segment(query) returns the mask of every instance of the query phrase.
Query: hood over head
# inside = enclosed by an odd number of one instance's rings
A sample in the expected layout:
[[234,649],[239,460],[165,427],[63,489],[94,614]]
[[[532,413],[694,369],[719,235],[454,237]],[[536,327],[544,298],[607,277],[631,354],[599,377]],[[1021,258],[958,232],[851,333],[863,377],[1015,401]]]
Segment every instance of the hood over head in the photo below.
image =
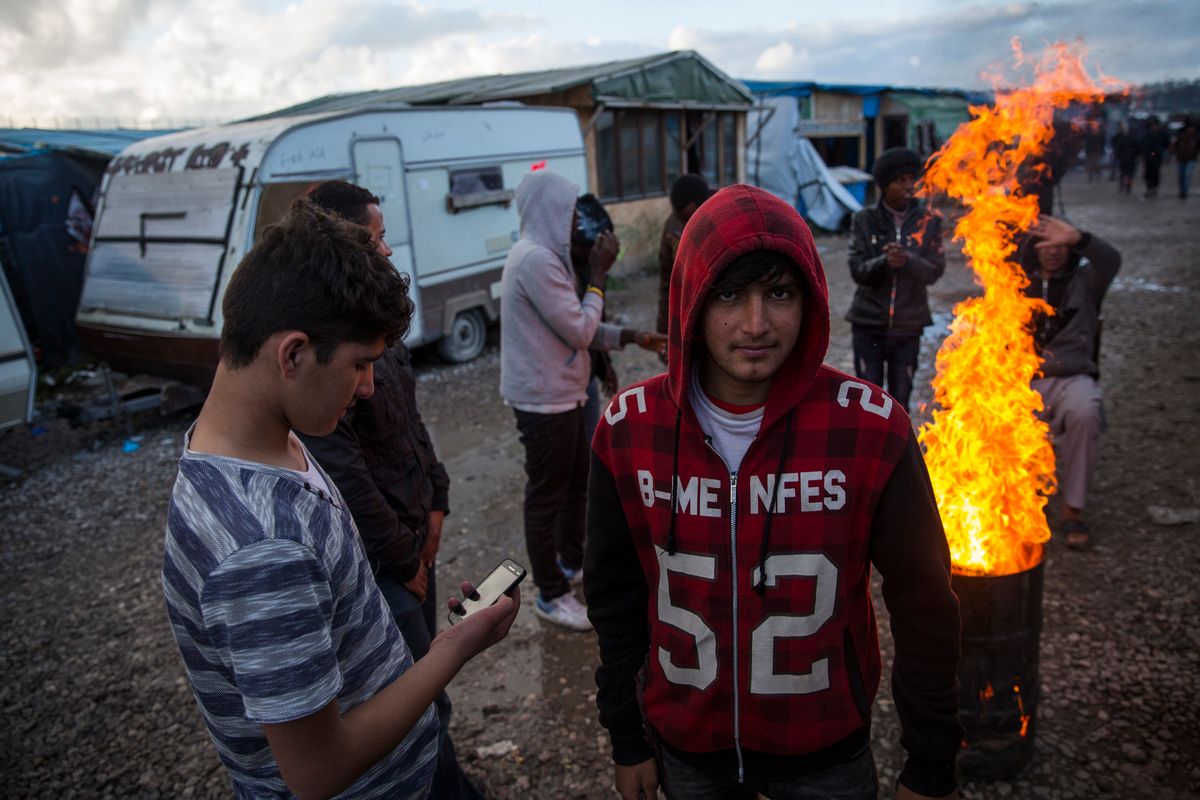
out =
[[575,184],[561,175],[546,169],[542,169],[525,176],[516,190],[515,199],[520,221],[520,234],[522,238],[548,249],[561,259],[566,266],[570,264],[569,251],[572,219],[579,190]]
[[826,277],[809,228],[793,207],[766,191],[746,185],[734,185],[721,190],[699,208],[684,228],[671,278],[669,304],[670,311],[668,377],[670,394],[679,408],[684,408],[691,372],[703,345],[697,341],[700,315],[714,280],[735,258],[755,250],[768,250],[782,254],[797,265],[804,287],[803,322],[801,332],[792,353],[776,375],[768,396],[763,424],[764,430],[802,398],[824,360],[829,340],[829,310]]

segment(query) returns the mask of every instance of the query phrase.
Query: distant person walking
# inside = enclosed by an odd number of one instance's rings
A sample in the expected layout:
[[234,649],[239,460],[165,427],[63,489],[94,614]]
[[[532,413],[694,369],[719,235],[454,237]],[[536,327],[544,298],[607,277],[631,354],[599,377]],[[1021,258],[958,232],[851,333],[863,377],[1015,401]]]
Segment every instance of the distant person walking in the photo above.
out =
[[1118,191],[1123,194],[1130,195],[1132,191],[1139,148],[1136,140],[1130,130],[1128,123],[1122,122],[1112,142],[1114,161],[1118,169],[1119,179]]
[[1145,197],[1156,197],[1160,181],[1161,164],[1169,147],[1168,136],[1157,116],[1150,116],[1142,147],[1144,162],[1144,178],[1146,186]]
[[943,275],[946,262],[942,248],[940,218],[927,212],[913,195],[922,164],[918,153],[901,147],[885,151],[875,162],[874,176],[882,197],[874,207],[862,209],[853,215],[848,267],[857,287],[847,318],[852,325],[854,364],[857,376],[882,387],[886,379],[888,392],[907,410],[917,364],[922,330],[932,322],[926,289]]
[[1175,137],[1172,147],[1177,166],[1178,186],[1180,199],[1187,199],[1191,176],[1195,168],[1197,157],[1200,152],[1200,131],[1194,118],[1189,116],[1184,120],[1184,126]]

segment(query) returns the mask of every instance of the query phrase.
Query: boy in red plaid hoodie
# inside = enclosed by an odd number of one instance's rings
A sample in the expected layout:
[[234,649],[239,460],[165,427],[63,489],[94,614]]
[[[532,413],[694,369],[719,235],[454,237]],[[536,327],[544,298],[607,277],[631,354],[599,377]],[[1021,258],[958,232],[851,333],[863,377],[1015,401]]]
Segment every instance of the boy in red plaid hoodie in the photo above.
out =
[[881,389],[823,365],[830,330],[825,276],[808,227],[790,206],[760,189],[734,185],[705,203],[685,228],[671,282],[668,372],[626,389],[612,401],[594,436],[589,495],[584,588],[602,656],[597,674],[599,717],[611,734],[618,792],[626,799],[655,796],[660,779],[667,797],[875,798],[878,786],[869,745],[871,705],[882,671],[869,585],[871,564],[881,572],[896,648],[892,683],[908,758],[897,785],[897,798],[957,797],[953,762],[962,736],[957,717],[958,607],[950,587],[948,550],[921,453],[904,409]]

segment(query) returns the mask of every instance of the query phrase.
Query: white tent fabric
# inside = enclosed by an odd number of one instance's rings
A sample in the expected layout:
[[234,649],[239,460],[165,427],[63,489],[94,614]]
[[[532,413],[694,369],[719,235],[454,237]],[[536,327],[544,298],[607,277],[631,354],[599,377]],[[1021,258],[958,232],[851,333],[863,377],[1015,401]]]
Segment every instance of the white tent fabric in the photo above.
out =
[[862,206],[829,170],[809,140],[797,134],[799,119],[798,105],[794,97],[761,98],[748,117],[749,144],[747,148],[747,174],[750,182],[778,196],[791,204],[814,224],[827,230],[838,230],[846,214],[859,210]]

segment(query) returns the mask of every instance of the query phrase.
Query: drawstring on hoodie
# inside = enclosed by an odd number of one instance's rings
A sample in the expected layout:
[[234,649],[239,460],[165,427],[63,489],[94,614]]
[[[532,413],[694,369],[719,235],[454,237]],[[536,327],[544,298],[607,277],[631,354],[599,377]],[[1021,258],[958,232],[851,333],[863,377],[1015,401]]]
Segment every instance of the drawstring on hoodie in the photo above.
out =
[[776,504],[776,498],[782,479],[782,471],[790,454],[792,422],[795,408],[788,412],[783,442],[781,448],[779,461],[767,509],[767,513],[761,543],[758,567],[758,577],[753,586],[755,592],[760,596],[765,595],[766,581],[766,572],[765,563],[769,550],[770,532]]
[[675,555],[676,549],[675,531],[677,508],[678,466],[678,458],[682,412],[682,408],[678,408],[675,420],[673,439],[673,461],[670,491],[670,502],[671,514],[667,542],[667,555]]

